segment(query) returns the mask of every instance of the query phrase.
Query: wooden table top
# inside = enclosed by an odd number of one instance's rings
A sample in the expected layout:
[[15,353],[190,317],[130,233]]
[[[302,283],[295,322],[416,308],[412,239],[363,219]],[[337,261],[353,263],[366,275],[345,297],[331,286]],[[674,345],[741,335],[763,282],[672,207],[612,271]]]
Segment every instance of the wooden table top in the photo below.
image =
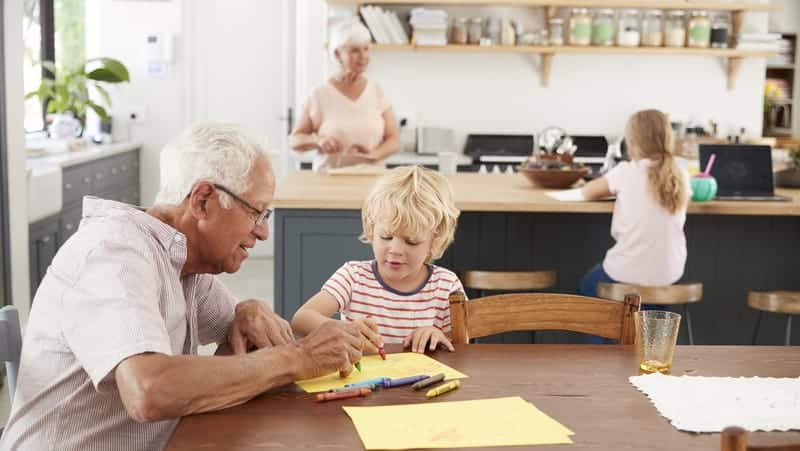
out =
[[[611,213],[613,208],[613,201],[580,202],[562,202],[548,197],[543,189],[533,187],[522,174],[493,174],[459,173],[448,177],[452,185],[457,206],[463,211],[506,212],[600,213]],[[279,181],[274,203],[274,208],[295,209],[361,209],[363,201],[377,176],[371,175],[332,175],[307,171],[296,171]],[[800,216],[800,189],[779,189],[776,193],[792,198],[790,202],[728,202],[715,201],[703,203],[691,203],[689,210],[690,214],[741,215]]]
[[[530,447],[537,450],[671,450],[719,450],[720,434],[692,434],[678,431],[660,416],[649,400],[629,383],[627,377],[636,374],[635,351],[632,346],[597,345],[459,345],[455,353],[437,352],[433,357],[468,375],[460,389],[439,397],[438,401],[451,401],[516,396],[521,396],[575,432],[572,446],[557,445]],[[260,396],[243,405],[219,412],[192,416],[182,419],[166,448],[171,451],[188,450],[213,450],[252,451],[270,449],[304,449],[357,450],[364,449],[353,424],[342,409],[342,405],[361,406],[390,405],[424,402],[424,395],[407,389],[385,390],[361,399],[316,403],[311,396],[293,385]],[[675,351],[673,375],[800,377],[800,351],[791,347],[709,346],[681,346]],[[772,444],[800,443],[800,432],[752,433],[751,444]]]

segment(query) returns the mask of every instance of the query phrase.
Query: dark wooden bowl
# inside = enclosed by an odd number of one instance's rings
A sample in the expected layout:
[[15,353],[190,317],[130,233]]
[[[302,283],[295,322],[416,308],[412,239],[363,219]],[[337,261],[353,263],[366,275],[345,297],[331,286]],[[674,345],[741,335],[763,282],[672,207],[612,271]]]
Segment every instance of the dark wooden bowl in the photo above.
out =
[[588,167],[576,169],[563,170],[559,169],[542,169],[530,168],[519,166],[518,171],[526,176],[531,183],[538,187],[553,189],[565,189],[570,187],[590,171]]

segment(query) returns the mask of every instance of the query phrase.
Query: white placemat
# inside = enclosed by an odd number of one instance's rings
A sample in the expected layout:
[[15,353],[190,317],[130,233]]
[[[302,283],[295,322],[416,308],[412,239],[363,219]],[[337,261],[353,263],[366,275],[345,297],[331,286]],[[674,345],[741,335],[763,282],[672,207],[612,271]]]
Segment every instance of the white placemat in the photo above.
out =
[[800,378],[790,378],[671,376],[656,374],[629,377],[629,381],[649,398],[661,415],[670,421],[677,429],[693,432],[720,432],[728,426],[739,426],[750,431],[777,431],[800,430]]

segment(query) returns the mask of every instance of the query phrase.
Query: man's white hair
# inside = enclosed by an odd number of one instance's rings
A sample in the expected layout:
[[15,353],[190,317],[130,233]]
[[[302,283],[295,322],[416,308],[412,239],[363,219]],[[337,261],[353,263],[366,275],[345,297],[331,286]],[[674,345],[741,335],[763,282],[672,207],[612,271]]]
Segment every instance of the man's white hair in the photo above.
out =
[[332,27],[329,43],[329,49],[330,55],[334,62],[340,64],[336,56],[336,50],[341,48],[346,45],[351,44],[366,44],[371,42],[372,38],[368,29],[356,18],[349,18]]
[[[156,204],[178,205],[184,200],[198,182],[205,181],[222,185],[236,194],[244,193],[250,189],[250,181],[249,172],[258,158],[262,157],[270,163],[264,146],[243,132],[237,125],[228,123],[200,123],[192,126],[163,148],[160,158],[161,185],[155,201]],[[230,196],[220,191],[220,202],[224,208],[230,208]]]

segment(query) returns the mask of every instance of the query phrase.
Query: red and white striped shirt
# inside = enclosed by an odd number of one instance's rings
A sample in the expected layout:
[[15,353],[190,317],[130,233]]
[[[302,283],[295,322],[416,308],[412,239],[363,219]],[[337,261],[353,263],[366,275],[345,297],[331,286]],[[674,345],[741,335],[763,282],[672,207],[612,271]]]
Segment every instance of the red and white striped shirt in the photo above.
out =
[[321,288],[333,296],[339,304],[339,311],[343,318],[354,319],[370,317],[378,324],[379,332],[386,343],[399,343],[417,328],[432,326],[437,328],[449,335],[451,328],[449,300],[449,294],[455,291],[464,291],[461,282],[453,272],[439,266],[429,265],[428,277],[422,285],[412,292],[401,292],[390,287],[381,279],[377,269],[377,262],[373,261],[351,261],[346,263],[335,272]]

